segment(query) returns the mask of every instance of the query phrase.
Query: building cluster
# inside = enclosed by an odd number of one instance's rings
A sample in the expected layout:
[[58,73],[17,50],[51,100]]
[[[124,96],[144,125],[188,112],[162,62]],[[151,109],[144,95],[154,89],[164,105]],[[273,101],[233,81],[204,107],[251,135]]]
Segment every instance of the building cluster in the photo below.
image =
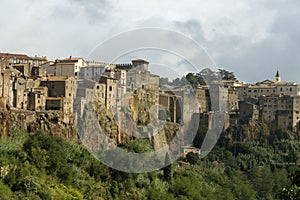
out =
[[181,104],[181,97],[180,97],[168,91],[159,90],[159,76],[150,73],[148,69],[149,62],[140,59],[134,60],[129,64],[110,64],[92,61],[87,61],[82,58],[75,58],[71,57],[63,59],[58,59],[54,61],[49,61],[44,57],[30,57],[26,55],[18,54],[0,53],[0,107],[12,109],[29,110],[38,112],[53,111],[53,110],[60,111],[67,115],[77,114],[82,115],[86,105],[90,102],[100,102],[106,108],[107,112],[115,113],[121,110],[127,110],[135,123],[146,124],[150,121],[150,115],[145,116],[141,113],[146,113],[150,110],[152,106],[162,103],[167,111],[169,122],[179,123],[181,120],[181,112],[183,108]]
[[[277,71],[274,81],[270,80],[266,80],[255,84],[249,84],[232,81],[223,81],[224,86],[227,93],[224,98],[227,106],[226,110],[228,114],[225,125],[225,129],[231,126],[245,124],[247,124],[251,121],[263,120],[263,121],[275,129],[285,129],[297,132],[299,131],[300,119],[300,85],[294,82],[282,82],[279,71]],[[204,86],[197,87],[197,95],[200,106],[199,110],[203,117],[208,116],[211,109],[211,95],[208,87]]]
[[217,90],[217,94],[212,94],[212,87],[219,87],[212,85],[201,85],[192,90],[179,89],[162,89],[159,83],[160,77],[149,72],[149,62],[141,59],[134,60],[129,64],[110,64],[92,61],[87,61],[82,58],[68,58],[49,61],[44,57],[30,57],[26,55],[18,54],[0,53],[0,107],[5,108],[29,110],[39,112],[44,112],[50,110],[58,110],[68,115],[73,115],[75,108],[81,118],[88,103],[98,101],[108,112],[115,113],[122,111],[127,112],[136,124],[148,124],[151,117],[151,112],[156,113],[158,118],[165,119],[170,122],[181,124],[185,119],[184,112],[193,104],[188,97],[193,91],[196,96],[199,107],[194,112],[200,113],[200,123],[209,124],[211,114],[214,110],[212,100],[220,98],[226,102],[226,117],[224,129],[234,125],[246,124],[253,120],[261,119],[273,126],[294,131],[299,131],[300,111],[300,85],[293,82],[282,82],[278,71],[274,81],[268,80],[255,84],[248,84],[231,81],[223,81],[225,89]]
[[[64,75],[55,76],[57,75],[47,74],[46,69],[42,67],[50,63],[45,57],[30,57],[26,55],[17,54],[0,53],[0,105],[2,108],[19,109],[41,112],[49,110],[59,110],[66,114],[70,114],[73,113],[73,101],[76,90],[76,81],[74,76]],[[72,61],[74,66],[78,62]],[[64,60],[60,61],[64,63]]]

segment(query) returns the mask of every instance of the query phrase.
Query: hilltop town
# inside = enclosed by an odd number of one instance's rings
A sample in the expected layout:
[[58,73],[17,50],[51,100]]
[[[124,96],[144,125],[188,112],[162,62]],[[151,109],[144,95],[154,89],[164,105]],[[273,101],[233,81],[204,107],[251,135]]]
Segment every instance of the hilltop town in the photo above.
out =
[[[184,112],[188,103],[187,96],[193,93],[198,101],[197,109],[192,112],[200,113],[200,125],[210,127],[212,111],[211,92],[210,94],[211,85],[195,85],[189,89],[182,87],[167,89],[160,84],[160,77],[148,71],[149,62],[141,59],[133,60],[129,63],[114,64],[83,60],[83,58],[75,58],[71,57],[48,62],[47,57],[32,57],[21,54],[0,53],[0,106],[3,111],[8,110],[18,113],[22,113],[25,121],[29,114],[43,118],[48,113],[60,113],[58,118],[51,119],[54,124],[60,122],[64,125],[74,124],[74,120],[83,117],[85,106],[91,102],[98,102],[101,106],[103,115],[110,113],[114,114],[120,111],[127,110],[132,121],[139,125],[147,125],[150,121],[150,112],[154,105],[159,105],[165,109],[165,114],[160,112],[161,108],[156,108],[157,119],[163,119],[171,123],[181,125],[186,119]],[[267,80],[254,84],[241,83],[234,80],[222,80],[223,87],[222,92],[218,97],[226,102],[226,114],[224,130],[234,126],[246,124],[261,120],[275,129],[285,129],[298,133],[300,129],[300,85],[294,82],[282,82],[278,70],[273,80]],[[110,127],[111,135],[116,135],[118,141],[122,140],[122,132],[117,128]],[[24,122],[23,129],[34,131],[43,127],[28,128],[29,125]],[[37,119],[31,119],[30,123],[36,123]],[[5,134],[4,125],[1,132]],[[64,137],[76,137],[73,132],[73,136]],[[2,120],[2,124],[7,123]]]

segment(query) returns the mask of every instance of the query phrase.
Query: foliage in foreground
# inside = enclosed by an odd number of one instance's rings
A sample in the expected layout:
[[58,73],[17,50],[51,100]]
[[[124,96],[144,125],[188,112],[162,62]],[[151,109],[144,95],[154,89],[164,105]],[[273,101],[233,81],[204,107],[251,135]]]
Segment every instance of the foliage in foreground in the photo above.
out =
[[[174,164],[163,170],[141,174],[129,174],[110,169],[99,162],[82,145],[72,142],[68,142],[56,137],[52,137],[39,132],[30,137],[16,129],[12,137],[0,139],[0,199],[152,199],[248,199],[273,199],[280,198],[290,199],[283,193],[279,193],[284,189],[289,190],[295,186],[288,178],[288,174],[295,171],[298,155],[297,145],[293,144],[298,140],[287,140],[280,138],[273,138],[269,141],[251,141],[240,144],[233,143],[226,148],[219,145],[204,160],[197,160],[194,155],[187,156],[183,163],[191,163],[180,166]],[[140,142],[134,141],[120,145],[134,152],[145,152],[151,150],[151,146],[145,141]],[[287,153],[294,149],[296,160]],[[274,166],[274,162],[280,164]]]

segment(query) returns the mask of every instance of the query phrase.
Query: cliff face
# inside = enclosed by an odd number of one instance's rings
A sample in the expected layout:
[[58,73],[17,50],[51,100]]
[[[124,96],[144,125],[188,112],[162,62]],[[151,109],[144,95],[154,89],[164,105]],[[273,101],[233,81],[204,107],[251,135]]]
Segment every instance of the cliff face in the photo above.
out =
[[58,136],[68,140],[76,140],[78,139],[74,123],[73,122],[73,118],[65,116],[62,112],[58,111],[37,112],[24,110],[6,109],[0,108],[0,135],[7,136],[11,135],[13,128],[16,127],[30,134],[34,134],[36,131],[41,130],[46,134]]

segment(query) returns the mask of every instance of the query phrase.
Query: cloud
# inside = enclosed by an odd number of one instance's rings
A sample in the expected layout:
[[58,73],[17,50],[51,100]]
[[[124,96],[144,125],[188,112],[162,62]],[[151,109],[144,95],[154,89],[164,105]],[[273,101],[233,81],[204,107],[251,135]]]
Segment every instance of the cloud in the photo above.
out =
[[5,0],[1,2],[0,24],[1,30],[0,51],[47,55],[51,59],[72,55],[85,57],[94,48],[100,43],[112,36],[121,32],[130,30],[140,27],[161,27],[181,32],[194,39],[202,46],[219,66],[235,72],[240,80],[255,82],[267,78],[273,78],[275,71],[280,70],[284,80],[292,80],[300,82],[299,70],[300,58],[298,54],[300,45],[300,28],[297,21],[300,17],[300,2],[296,0],[291,0],[287,2],[283,0],[254,0],[248,1],[226,0],[222,1],[216,0],[207,1],[189,0],[180,2],[171,0],[160,1],[156,0],[150,1],[133,0],[129,1],[113,0],[92,0],[88,1],[78,0],[56,0],[48,1],[26,0],[22,1],[14,0]]

